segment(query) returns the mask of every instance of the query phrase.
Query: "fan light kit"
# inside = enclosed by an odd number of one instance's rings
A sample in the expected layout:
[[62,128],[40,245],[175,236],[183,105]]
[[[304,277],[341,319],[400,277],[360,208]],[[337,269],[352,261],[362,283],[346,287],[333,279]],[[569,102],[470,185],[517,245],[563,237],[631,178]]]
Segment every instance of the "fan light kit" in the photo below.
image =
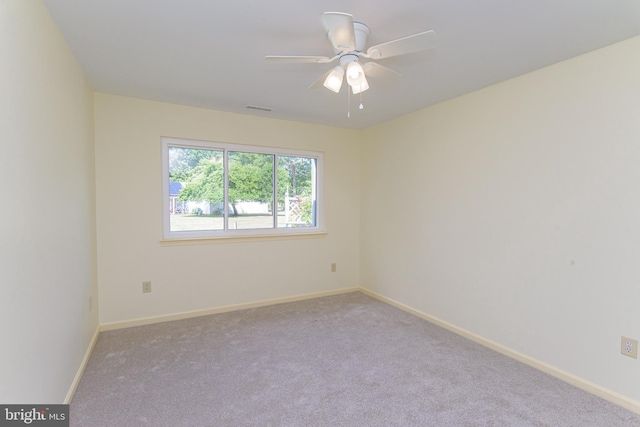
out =
[[344,70],[340,66],[336,66],[333,70],[330,71],[328,75],[323,84],[323,86],[332,91],[336,93],[340,91],[343,81]]
[[[369,29],[365,24],[353,21],[353,16],[347,13],[335,12],[325,12],[322,17],[327,36],[336,54],[332,57],[320,56],[265,56],[266,61],[274,62],[317,63],[328,64],[339,59],[339,64],[330,70],[309,88],[314,88],[322,86],[336,93],[340,93],[346,73],[346,79],[353,95],[360,94],[370,88],[367,77],[382,78],[401,75],[396,72],[373,61],[375,61],[428,49],[435,48],[437,36],[433,30],[426,31],[370,47],[365,51],[366,42],[370,33]],[[363,64],[359,63],[361,58],[371,60]],[[360,110],[364,106],[360,102]]]

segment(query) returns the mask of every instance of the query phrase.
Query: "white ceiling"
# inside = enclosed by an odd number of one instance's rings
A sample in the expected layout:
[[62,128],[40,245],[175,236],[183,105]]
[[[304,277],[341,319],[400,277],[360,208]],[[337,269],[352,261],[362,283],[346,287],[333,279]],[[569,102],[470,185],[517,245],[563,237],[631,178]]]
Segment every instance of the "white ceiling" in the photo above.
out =
[[[94,91],[233,112],[361,129],[387,120],[640,34],[640,0],[342,0],[338,1],[232,0],[43,0],[74,53]],[[439,35],[437,49],[384,60],[380,63],[403,74],[402,78],[386,81],[370,80],[370,89],[363,94],[364,110],[357,110],[358,97],[352,97],[351,117],[347,118],[346,86],[338,95],[323,88],[307,89],[335,64],[277,64],[264,61],[264,55],[309,55],[334,56],[319,17],[326,11],[347,12],[370,27],[369,46],[431,29]],[[248,105],[272,108],[271,112],[248,110]]]

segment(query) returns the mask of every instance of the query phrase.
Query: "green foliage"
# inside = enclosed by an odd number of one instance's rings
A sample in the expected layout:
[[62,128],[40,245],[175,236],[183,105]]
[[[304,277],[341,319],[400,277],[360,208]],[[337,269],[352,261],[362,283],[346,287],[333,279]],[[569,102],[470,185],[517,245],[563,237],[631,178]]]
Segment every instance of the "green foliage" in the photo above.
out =
[[265,203],[271,202],[273,197],[273,156],[264,154],[231,152],[229,155],[229,201],[235,203],[242,200],[247,201],[255,201]]
[[312,224],[312,211],[313,203],[310,197],[308,198],[304,198],[301,203],[302,203],[301,212],[301,220],[308,224]]
[[[224,203],[224,171],[221,151],[205,150],[177,147],[170,147],[169,155],[170,169],[170,180],[186,183],[179,196],[180,201],[206,201],[210,203]],[[253,201],[270,204],[273,200],[273,185],[274,155],[242,152],[229,152],[228,191],[228,199],[235,211],[235,204],[241,201]],[[312,159],[286,156],[280,156],[277,169],[278,182],[277,195],[277,203],[282,207],[287,190],[290,197],[299,196],[310,199],[312,188]],[[311,222],[311,209],[309,205],[307,218]]]
[[214,159],[204,159],[189,173],[190,179],[180,193],[179,200],[184,201],[207,201],[211,203],[219,203],[224,201],[224,195],[223,186],[224,182],[223,171],[223,166],[221,162]]
[[284,169],[286,173],[286,177],[278,176],[279,181],[282,182],[286,179],[287,186],[291,197],[298,196],[311,196],[312,178],[312,170],[311,165],[312,159],[286,156],[281,156],[279,159],[279,167]]
[[190,181],[191,177],[195,170],[202,160],[213,160],[220,161],[222,158],[222,152],[218,151],[202,149],[198,149],[179,147],[169,147],[169,175],[170,181],[181,182],[185,182]]

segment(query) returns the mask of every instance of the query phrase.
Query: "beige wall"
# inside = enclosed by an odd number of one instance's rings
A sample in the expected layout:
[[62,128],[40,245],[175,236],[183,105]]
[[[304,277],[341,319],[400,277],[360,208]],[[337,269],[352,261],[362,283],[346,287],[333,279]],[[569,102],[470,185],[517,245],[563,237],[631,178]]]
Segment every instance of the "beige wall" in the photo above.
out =
[[[86,83],[83,74],[41,1],[1,0],[0,8],[0,128],[4,134],[0,156],[0,181],[2,188],[2,205],[0,209],[0,379],[0,403],[63,403],[97,326],[98,313],[95,242],[95,212],[92,92]],[[89,312],[89,296],[93,296],[93,310]]]
[[466,330],[640,402],[640,362],[620,355],[620,335],[640,337],[640,56],[640,36],[365,130],[363,139],[361,285]]
[[[200,310],[359,286],[360,132],[340,129],[140,100],[104,94],[95,94],[97,214],[101,324]],[[162,246],[161,141],[162,136],[320,151],[324,153],[325,173],[325,211],[326,237],[291,240],[216,243],[203,245]],[[147,280],[152,281],[152,293],[142,295],[141,284]],[[330,273],[331,262],[337,263],[337,273]]]

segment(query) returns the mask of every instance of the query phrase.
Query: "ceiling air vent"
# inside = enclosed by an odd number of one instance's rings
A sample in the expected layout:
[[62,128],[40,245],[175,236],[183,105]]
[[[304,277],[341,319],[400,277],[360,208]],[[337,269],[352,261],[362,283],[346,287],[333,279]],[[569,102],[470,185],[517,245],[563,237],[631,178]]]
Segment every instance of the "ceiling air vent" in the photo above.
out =
[[249,105],[245,107],[248,109],[261,111],[270,112],[272,111],[272,109],[267,107],[263,107],[257,106]]

